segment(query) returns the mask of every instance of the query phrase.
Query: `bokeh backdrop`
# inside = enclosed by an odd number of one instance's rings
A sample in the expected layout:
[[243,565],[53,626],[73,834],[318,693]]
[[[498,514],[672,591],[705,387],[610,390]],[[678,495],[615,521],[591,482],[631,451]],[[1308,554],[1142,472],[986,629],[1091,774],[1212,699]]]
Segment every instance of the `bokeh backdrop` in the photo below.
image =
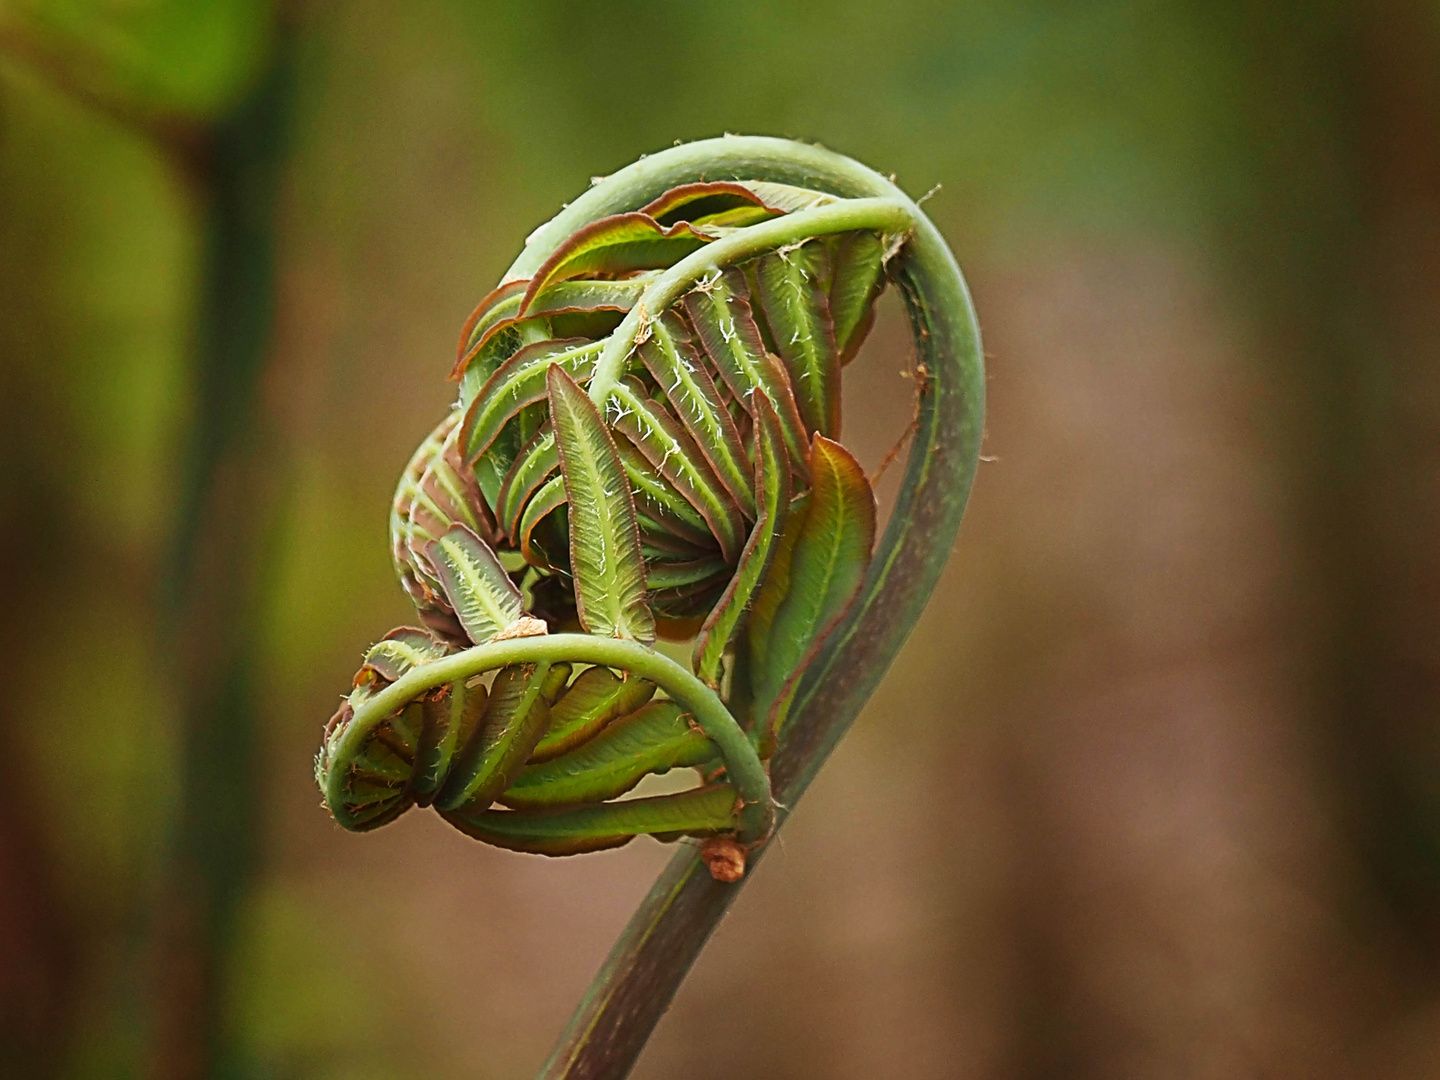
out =
[[[947,574],[899,660],[697,966],[635,1071],[643,1079],[1440,1077],[1440,7],[1431,0],[1180,0],[588,3],[449,0],[0,0],[0,798],[0,1075],[49,1079],[439,1080],[530,1076],[669,849],[649,841],[587,857],[550,861],[482,848],[422,812],[370,836],[343,835],[319,808],[310,756],[364,646],[411,615],[388,566],[387,498],[409,452],[444,412],[458,327],[532,230],[598,175],[675,141],[733,131],[812,138],[899,177],[950,238],[977,297],[990,368],[987,455]],[[908,419],[907,335],[891,312],[846,385],[846,438],[876,465]]]

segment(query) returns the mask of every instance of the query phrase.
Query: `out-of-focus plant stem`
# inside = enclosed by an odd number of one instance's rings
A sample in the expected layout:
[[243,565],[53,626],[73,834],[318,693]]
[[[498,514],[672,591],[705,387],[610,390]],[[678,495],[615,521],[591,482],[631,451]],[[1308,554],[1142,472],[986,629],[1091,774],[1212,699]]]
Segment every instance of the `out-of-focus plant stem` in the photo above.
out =
[[221,116],[207,120],[167,105],[127,96],[84,42],[36,32],[21,21],[0,22],[0,47],[73,99],[146,137],[173,161],[201,209],[203,232],[193,350],[195,405],[177,493],[164,590],[168,651],[183,704],[183,772],[165,891],[149,949],[157,1007],[152,1019],[148,1074],[168,1078],[196,1078],[233,1072],[221,1035],[223,969],[238,909],[253,869],[257,823],[254,767],[256,734],[251,671],[257,567],[267,536],[262,520],[275,470],[266,466],[257,390],[268,349],[274,302],[274,219],[293,75],[291,34],[282,22],[267,64],[244,96]]
[[238,912],[254,869],[258,820],[254,680],[255,607],[277,465],[263,435],[258,388],[269,346],[275,295],[275,216],[294,72],[288,38],[282,29],[271,63],[248,95],[231,112],[210,126],[198,151],[184,159],[205,211],[205,237],[195,336],[195,411],[176,519],[169,580],[170,603],[184,704],[183,769],[173,860],[157,938],[158,1023],[156,1073],[171,1080],[223,1075],[233,1071],[223,1036],[223,977]]

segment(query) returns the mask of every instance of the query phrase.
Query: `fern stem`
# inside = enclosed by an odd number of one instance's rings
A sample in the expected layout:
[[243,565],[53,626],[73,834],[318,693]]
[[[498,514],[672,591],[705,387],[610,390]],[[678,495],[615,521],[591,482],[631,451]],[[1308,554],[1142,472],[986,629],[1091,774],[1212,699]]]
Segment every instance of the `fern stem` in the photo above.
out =
[[[777,830],[879,682],[921,612],[950,554],[973,480],[983,429],[984,379],[979,330],[968,292],[948,246],[918,207],[894,183],[851,160],[816,147],[773,138],[728,137],[689,144],[643,159],[594,186],[533,237],[507,276],[528,277],[567,235],[591,219],[637,208],[676,184],[705,179],[766,180],[799,184],[849,199],[890,201],[905,210],[910,236],[899,257],[898,280],[910,317],[919,365],[919,419],[900,496],[858,599],[799,688],[784,741],[771,764],[772,789],[778,804]],[[692,844],[674,856],[623,932],[540,1074],[541,1080],[618,1080],[626,1076],[709,936],[746,880],[729,885],[712,879]],[[774,836],[773,831],[748,857],[752,868]]]

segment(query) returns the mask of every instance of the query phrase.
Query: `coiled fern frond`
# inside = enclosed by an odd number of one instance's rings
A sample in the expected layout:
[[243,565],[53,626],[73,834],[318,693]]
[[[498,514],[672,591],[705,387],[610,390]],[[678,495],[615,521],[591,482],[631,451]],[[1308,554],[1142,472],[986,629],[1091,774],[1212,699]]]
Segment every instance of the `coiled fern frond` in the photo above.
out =
[[[557,856],[619,845],[638,835],[707,837],[706,862],[717,879],[735,880],[776,821],[768,764],[787,744],[798,696],[874,599],[876,520],[873,490],[841,438],[841,379],[872,324],[879,295],[900,276],[920,343],[945,327],[923,303],[916,279],[896,275],[928,221],[896,188],[848,160],[783,140],[727,139],[670,150],[605,180],[532,236],[522,255],[465,324],[454,371],[459,401],[419,448],[402,476],[390,519],[393,559],[424,626],[394,630],[368,651],[351,692],[326,728],[316,774],[334,819],[349,830],[374,829],[414,806],[432,806],[467,835],[508,848]],[[676,793],[627,797],[646,776],[693,767],[695,786]],[[693,641],[689,670],[654,648],[657,637]],[[959,463],[967,490],[973,454]]]

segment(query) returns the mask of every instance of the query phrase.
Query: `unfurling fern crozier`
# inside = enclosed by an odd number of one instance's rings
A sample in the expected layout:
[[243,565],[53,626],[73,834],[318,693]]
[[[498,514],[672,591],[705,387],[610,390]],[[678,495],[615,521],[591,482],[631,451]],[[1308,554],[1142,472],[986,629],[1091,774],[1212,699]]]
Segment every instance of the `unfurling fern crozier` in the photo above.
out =
[[[859,592],[875,548],[875,500],[864,472],[841,442],[841,379],[872,325],[891,259],[902,255],[916,220],[908,199],[850,198],[760,177],[730,176],[675,185],[642,205],[621,206],[559,234],[567,215],[538,231],[516,265],[466,322],[454,371],[460,399],[405,468],[390,518],[393,560],[422,626],[394,630],[369,650],[351,691],[326,729],[316,774],[334,819],[349,830],[375,829],[415,805],[430,807],[476,839],[516,850],[559,856],[617,846],[643,833],[661,840],[708,836],[711,872],[728,881],[743,872],[745,848],[765,838],[774,821],[766,764],[786,740],[788,714],[801,680]],[[634,794],[642,780],[675,769],[694,770],[695,784],[676,793]],[[689,669],[654,648],[656,638],[693,642]]]

